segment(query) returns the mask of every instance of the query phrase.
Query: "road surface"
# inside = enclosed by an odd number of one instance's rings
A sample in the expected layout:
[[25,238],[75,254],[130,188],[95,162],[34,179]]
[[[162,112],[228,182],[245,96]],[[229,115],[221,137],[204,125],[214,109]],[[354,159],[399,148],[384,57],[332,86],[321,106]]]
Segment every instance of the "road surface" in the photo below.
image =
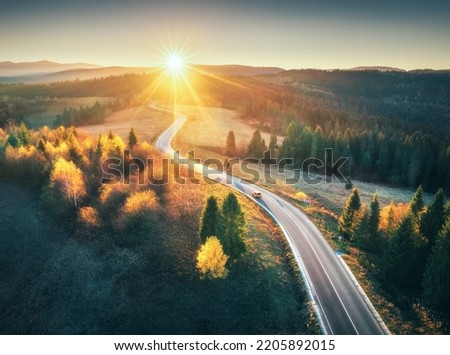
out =
[[[323,334],[374,334],[389,334],[389,331],[341,258],[335,253],[315,226],[304,214],[285,200],[266,190],[220,171],[209,169],[197,163],[196,170],[206,175],[210,178],[237,190],[252,199],[269,213],[281,227],[286,236],[303,276]],[[156,143],[156,149],[170,154],[175,154],[171,146],[171,141],[186,120],[184,116],[180,114],[174,122],[158,139]],[[256,199],[252,197],[252,192],[256,190],[262,192],[262,197]]]

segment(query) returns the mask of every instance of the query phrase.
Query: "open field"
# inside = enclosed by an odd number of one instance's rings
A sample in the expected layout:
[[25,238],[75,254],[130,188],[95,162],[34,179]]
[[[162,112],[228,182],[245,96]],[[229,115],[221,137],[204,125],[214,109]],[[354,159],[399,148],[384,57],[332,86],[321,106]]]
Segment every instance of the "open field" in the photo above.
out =
[[[294,198],[299,191],[306,193],[311,198],[330,210],[336,213],[340,213],[351,191],[346,189],[344,184],[336,180],[332,182],[330,181],[324,181],[318,184],[309,184],[301,179],[301,181],[292,185],[282,183],[285,176],[291,179],[294,175],[293,172],[288,170],[286,174],[279,174],[275,173],[271,175],[277,180],[276,184],[265,184],[275,189],[289,195]],[[361,202],[369,204],[374,193],[378,194],[381,206],[388,205],[391,200],[397,203],[404,202],[409,202],[414,193],[411,189],[386,186],[379,184],[369,183],[356,180],[352,180],[353,187],[358,189],[360,194]],[[424,194],[425,202],[430,202],[434,196],[430,194]],[[300,178],[305,174],[300,171]]]
[[[179,112],[186,115],[187,121],[177,137],[193,147],[206,149],[220,155],[225,146],[227,134],[231,129],[235,133],[237,149],[245,152],[252,135],[256,128],[241,120],[238,112],[221,108],[181,105],[176,107]],[[130,128],[134,128],[140,142],[144,141],[151,142],[172,123],[173,115],[159,110],[155,110],[150,106],[139,106],[115,112],[106,118],[104,124],[85,126],[78,128],[94,135],[108,134],[109,130],[120,136],[126,141]],[[270,134],[262,131],[262,137],[269,143]],[[163,108],[172,109],[171,105]]]
[[105,123],[98,125],[91,125],[78,128],[96,136],[100,134],[107,135],[110,129],[114,134],[119,135],[126,143],[128,138],[128,134],[131,128],[133,128],[138,138],[138,142],[142,142],[144,141],[151,142],[163,131],[170,125],[173,119],[173,115],[168,113],[152,109],[151,107],[145,106],[140,106],[126,109],[113,113],[105,119]]
[[[253,133],[257,128],[240,119],[240,115],[238,112],[222,108],[199,106],[180,105],[175,108],[179,112],[186,115],[187,120],[176,137],[197,148],[206,148],[220,153],[225,147],[226,139],[229,131],[231,130],[235,133],[237,151],[246,152],[249,143]],[[268,145],[271,133],[261,132],[262,137]]]
[[101,104],[106,104],[112,101],[114,98],[100,97],[77,97],[73,98],[55,98],[46,100],[42,108],[42,111],[38,113],[31,113],[23,116],[28,125],[33,128],[37,128],[46,125],[51,127],[57,115],[63,113],[64,109],[68,108],[91,107],[97,102]]

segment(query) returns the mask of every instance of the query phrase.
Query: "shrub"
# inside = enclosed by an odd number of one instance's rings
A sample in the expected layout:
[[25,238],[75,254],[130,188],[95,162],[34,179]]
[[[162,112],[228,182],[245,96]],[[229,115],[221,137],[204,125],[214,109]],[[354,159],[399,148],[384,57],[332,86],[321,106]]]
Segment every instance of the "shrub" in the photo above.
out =
[[93,207],[88,206],[86,207],[82,207],[79,211],[79,219],[85,226],[90,227],[99,227],[100,225],[100,219],[98,213],[98,211]]
[[122,210],[126,214],[132,214],[136,215],[141,214],[146,214],[147,212],[155,210],[158,206],[158,201],[156,196],[154,192],[150,190],[146,190],[141,192],[136,192],[130,195],[126,200]]
[[[144,235],[147,235],[154,227],[157,217],[156,212],[159,206],[159,201],[155,194],[152,190],[144,190],[146,191],[134,192],[128,197],[121,209],[121,213],[117,222],[118,229],[123,231],[125,230],[130,231],[134,238],[140,238]],[[132,243],[136,242],[129,239]]]

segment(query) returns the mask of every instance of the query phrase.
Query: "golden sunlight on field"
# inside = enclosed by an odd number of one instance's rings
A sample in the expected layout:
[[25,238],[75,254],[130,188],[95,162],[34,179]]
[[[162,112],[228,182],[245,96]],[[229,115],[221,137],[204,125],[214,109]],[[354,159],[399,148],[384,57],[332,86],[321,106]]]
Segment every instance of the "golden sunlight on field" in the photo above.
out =
[[114,113],[110,116],[106,118],[104,124],[96,125],[84,126],[80,129],[88,132],[94,135],[107,135],[110,130],[119,136],[123,139],[127,139],[130,128],[134,128],[140,142],[146,141],[151,142],[171,124],[173,119],[173,114],[155,110],[147,106],[139,106],[122,110]]
[[[236,111],[220,108],[200,106],[181,105],[177,107],[178,111],[186,115],[187,121],[181,129],[179,133],[179,139],[190,145],[197,147],[211,147],[224,149],[227,135],[230,130],[233,130],[236,138],[236,145],[238,150],[246,151],[252,135],[256,128],[240,119],[240,114]],[[266,132],[261,132],[262,138],[269,142],[270,138],[270,134]],[[281,142],[281,137],[278,141]]]

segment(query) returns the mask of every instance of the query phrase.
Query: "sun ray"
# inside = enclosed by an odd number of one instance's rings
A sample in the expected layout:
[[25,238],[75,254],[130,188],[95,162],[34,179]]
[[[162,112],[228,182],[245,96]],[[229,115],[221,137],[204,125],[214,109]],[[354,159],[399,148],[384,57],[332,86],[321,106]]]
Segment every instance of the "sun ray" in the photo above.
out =
[[169,34],[168,40],[164,41],[159,38],[160,46],[158,49],[160,65],[152,74],[151,82],[143,94],[154,102],[165,103],[170,104],[172,110],[174,114],[174,120],[179,116],[179,112],[184,110],[179,106],[185,103],[191,103],[194,107],[185,110],[189,116],[189,112],[194,112],[202,117],[202,121],[206,128],[220,137],[220,129],[208,110],[204,107],[211,105],[211,95],[205,92],[201,85],[209,80],[216,80],[220,82],[240,89],[249,90],[251,87],[240,80],[233,80],[232,78],[214,74],[206,70],[200,65],[191,64],[196,54],[192,51],[189,45],[189,37],[182,41],[179,37],[175,38]]
[[250,86],[247,86],[241,83],[236,82],[226,78],[224,76],[220,76],[207,71],[206,71],[194,66],[190,67],[196,72],[202,75],[208,76],[221,82],[243,89],[251,90]]

